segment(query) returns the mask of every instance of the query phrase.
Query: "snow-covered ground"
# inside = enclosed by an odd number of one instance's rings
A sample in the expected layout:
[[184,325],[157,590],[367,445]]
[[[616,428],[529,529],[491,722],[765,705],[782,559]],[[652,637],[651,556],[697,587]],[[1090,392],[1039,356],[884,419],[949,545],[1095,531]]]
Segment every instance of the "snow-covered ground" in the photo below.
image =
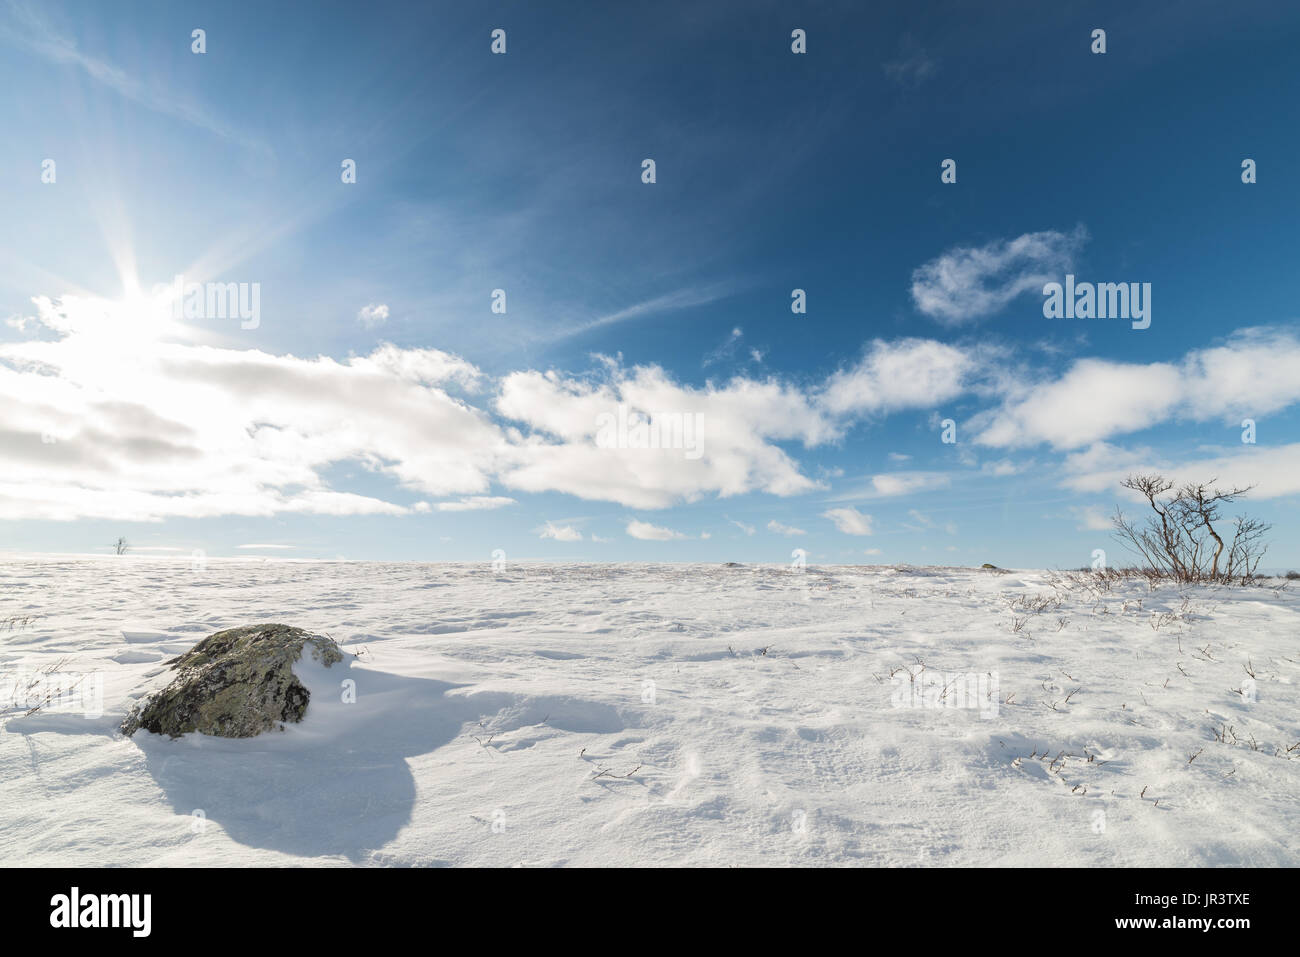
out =
[[[0,562],[0,683],[54,687],[41,671],[84,674],[76,699],[89,706],[102,686],[101,717],[10,702],[0,730],[0,837],[6,864],[113,865],[369,864],[374,865],[1300,865],[1300,598],[1293,588],[1156,588],[1131,580],[1108,591],[1052,587],[1049,573],[938,568],[657,565],[453,565],[208,561],[204,567],[127,558],[113,560]],[[359,656],[331,669],[298,666],[314,695],[302,725],[253,739],[121,737],[115,726],[160,663],[223,627],[278,621],[328,634]]]

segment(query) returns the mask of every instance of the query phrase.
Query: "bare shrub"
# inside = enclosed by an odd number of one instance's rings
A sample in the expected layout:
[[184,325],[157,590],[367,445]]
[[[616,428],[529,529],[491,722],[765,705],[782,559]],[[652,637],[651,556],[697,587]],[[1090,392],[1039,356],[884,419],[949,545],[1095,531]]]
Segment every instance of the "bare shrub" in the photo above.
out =
[[[1130,475],[1121,486],[1136,492],[1146,500],[1152,513],[1143,520],[1126,516],[1118,507],[1113,520],[1117,538],[1143,561],[1146,575],[1186,582],[1245,582],[1251,580],[1267,548],[1263,538],[1272,526],[1247,516],[1225,519],[1221,509],[1248,493],[1254,486],[1218,489],[1213,478],[1209,483],[1187,483],[1180,487],[1160,475]],[[1224,536],[1231,529],[1231,538],[1225,542]]]

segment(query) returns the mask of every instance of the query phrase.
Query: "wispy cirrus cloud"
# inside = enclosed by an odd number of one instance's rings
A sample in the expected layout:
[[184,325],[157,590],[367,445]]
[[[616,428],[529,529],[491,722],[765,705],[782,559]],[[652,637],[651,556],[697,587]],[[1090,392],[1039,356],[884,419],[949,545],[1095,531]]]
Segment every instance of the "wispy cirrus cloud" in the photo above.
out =
[[493,510],[517,503],[514,498],[503,496],[469,496],[456,501],[438,502],[434,507],[437,511],[450,512]]
[[952,474],[940,471],[914,470],[876,474],[869,477],[867,482],[833,496],[831,501],[872,500],[899,497],[947,487],[951,484]]
[[1043,285],[1071,269],[1088,235],[1083,225],[1068,233],[1051,230],[1024,234],[1012,240],[997,240],[981,246],[958,246],[919,267],[913,273],[911,291],[914,304],[919,311],[944,325],[955,326],[970,323],[999,311],[1020,295],[1030,291],[1041,292]]
[[773,519],[768,522],[766,527],[770,531],[784,536],[791,537],[806,535],[808,533],[803,529],[785,524]]
[[898,56],[883,64],[882,68],[887,77],[905,89],[918,87],[937,72],[939,65],[938,59],[919,45],[910,36],[904,38],[900,45]]
[[705,356],[701,365],[706,368],[717,363],[730,360],[735,354],[738,344],[743,337],[743,330],[738,326],[733,328],[731,332],[723,342]]
[[951,522],[944,523],[942,526],[928,514],[916,509],[909,509],[907,514],[912,523],[903,523],[903,527],[911,531],[932,531],[941,529],[952,536],[957,533],[957,526]]
[[656,314],[678,311],[713,303],[734,294],[736,286],[730,283],[718,282],[687,287],[668,293],[653,297],[596,317],[561,330],[552,337],[556,339],[563,339],[606,327]]
[[102,58],[83,51],[75,39],[56,30],[33,5],[10,0],[7,9],[9,17],[0,23],[0,40],[27,50],[54,64],[73,67],[111,91],[154,112],[170,117],[261,154],[269,155],[273,152],[266,143],[248,135],[201,106],[177,94],[169,84],[135,76]]

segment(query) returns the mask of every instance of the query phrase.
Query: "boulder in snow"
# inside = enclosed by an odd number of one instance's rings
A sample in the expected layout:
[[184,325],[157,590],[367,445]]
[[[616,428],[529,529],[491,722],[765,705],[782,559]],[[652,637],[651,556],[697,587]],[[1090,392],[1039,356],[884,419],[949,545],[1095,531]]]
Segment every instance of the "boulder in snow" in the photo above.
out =
[[175,737],[194,731],[220,737],[245,738],[303,720],[311,694],[291,670],[308,647],[314,659],[328,666],[343,660],[343,654],[334,640],[282,624],[261,624],[217,632],[197,644],[192,650],[166,663],[176,674],[172,681],[134,706],[120,728],[128,737],[140,729]]

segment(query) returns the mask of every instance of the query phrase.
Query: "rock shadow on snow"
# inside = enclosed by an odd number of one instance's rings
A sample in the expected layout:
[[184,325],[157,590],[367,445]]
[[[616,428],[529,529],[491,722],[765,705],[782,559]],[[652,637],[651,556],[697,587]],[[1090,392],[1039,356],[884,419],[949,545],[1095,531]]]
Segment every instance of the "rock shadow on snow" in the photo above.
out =
[[[312,663],[295,668],[312,694],[303,723],[249,738],[231,739],[192,733],[176,739],[139,732],[132,739],[144,753],[146,768],[177,813],[217,823],[237,843],[303,857],[342,856],[355,863],[392,841],[411,818],[418,792],[407,759],[434,751],[460,736],[463,729],[516,704],[515,696],[494,693],[454,694],[462,685],[371,670],[350,658],[327,669]],[[344,703],[344,681],[355,681],[355,703]]]

